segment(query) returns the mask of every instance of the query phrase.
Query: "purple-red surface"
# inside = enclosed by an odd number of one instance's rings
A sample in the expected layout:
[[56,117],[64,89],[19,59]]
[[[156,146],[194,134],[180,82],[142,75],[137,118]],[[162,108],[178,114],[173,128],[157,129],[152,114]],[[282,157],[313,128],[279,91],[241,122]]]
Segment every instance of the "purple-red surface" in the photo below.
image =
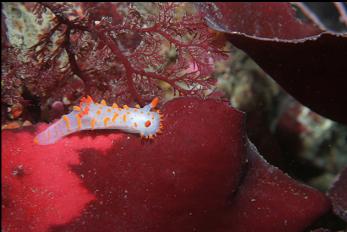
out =
[[73,134],[52,145],[44,146],[35,145],[33,141],[34,135],[48,126],[41,125],[15,130],[2,130],[2,196],[3,230],[8,231],[178,231],[301,231],[330,209],[329,200],[320,192],[297,182],[265,162],[248,140],[244,128],[244,114],[217,100],[201,100],[194,98],[180,98],[167,103],[161,109],[164,114],[164,132],[152,141],[142,141],[138,136],[114,131],[94,131]]
[[337,121],[347,124],[347,114],[346,110],[347,100],[345,96],[347,68],[346,62],[347,52],[347,34],[335,34],[331,32],[323,32],[313,23],[300,21],[296,16],[296,12],[289,3],[198,3],[199,8],[206,14],[206,19],[212,29],[227,33],[231,43],[244,51],[254,59],[260,67],[300,102],[318,113]]

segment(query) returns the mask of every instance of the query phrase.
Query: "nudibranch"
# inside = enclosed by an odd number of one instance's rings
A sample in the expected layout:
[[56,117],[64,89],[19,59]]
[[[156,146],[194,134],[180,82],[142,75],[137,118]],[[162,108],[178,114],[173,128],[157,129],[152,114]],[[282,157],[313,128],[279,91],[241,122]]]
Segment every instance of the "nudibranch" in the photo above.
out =
[[116,103],[111,106],[107,106],[105,100],[103,100],[99,103],[95,103],[90,96],[81,98],[80,106],[74,106],[72,112],[66,115],[63,115],[61,118],[35,137],[34,142],[40,145],[45,145],[54,143],[63,137],[78,131],[84,130],[103,129],[116,129],[131,133],[138,133],[142,137],[150,139],[160,133],[163,127],[161,122],[162,120],[162,115],[159,110],[154,110],[159,101],[158,98],[154,98],[151,103],[141,108],[137,104],[135,108],[131,108],[126,105],[119,107]]

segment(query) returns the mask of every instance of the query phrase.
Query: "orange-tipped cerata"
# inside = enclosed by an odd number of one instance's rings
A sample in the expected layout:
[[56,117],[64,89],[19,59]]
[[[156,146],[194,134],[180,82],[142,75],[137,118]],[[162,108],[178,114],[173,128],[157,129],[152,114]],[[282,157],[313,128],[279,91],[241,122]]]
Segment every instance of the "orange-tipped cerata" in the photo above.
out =
[[156,97],[152,100],[151,104],[151,108],[155,108],[158,104],[159,103],[159,99],[160,98]]

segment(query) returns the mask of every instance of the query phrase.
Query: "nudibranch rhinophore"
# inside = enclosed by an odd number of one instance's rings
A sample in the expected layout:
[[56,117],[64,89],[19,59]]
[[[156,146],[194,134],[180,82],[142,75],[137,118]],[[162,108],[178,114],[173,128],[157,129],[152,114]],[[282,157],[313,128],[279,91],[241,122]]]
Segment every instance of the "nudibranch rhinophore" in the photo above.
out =
[[151,139],[159,133],[163,127],[162,122],[162,115],[159,110],[155,111],[150,111],[157,106],[159,100],[158,98],[154,98],[151,103],[141,108],[137,104],[135,108],[131,108],[125,105],[121,108],[116,104],[107,107],[105,99],[99,103],[95,103],[90,96],[81,98],[80,106],[74,106],[72,112],[66,115],[61,118],[35,137],[34,142],[41,145],[53,144],[60,139],[65,136],[81,130],[106,129],[116,129],[132,133],[138,133],[142,137]]

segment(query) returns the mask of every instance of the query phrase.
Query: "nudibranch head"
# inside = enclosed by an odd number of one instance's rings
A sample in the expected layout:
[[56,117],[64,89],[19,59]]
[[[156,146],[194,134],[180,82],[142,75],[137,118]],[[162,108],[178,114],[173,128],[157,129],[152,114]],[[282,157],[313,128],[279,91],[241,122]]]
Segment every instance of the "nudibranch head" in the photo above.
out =
[[142,136],[140,137],[151,138],[161,132],[162,125],[161,124],[162,117],[160,113],[156,112],[143,112],[145,113],[140,113],[137,117],[132,119],[133,128]]
[[161,133],[162,127],[163,129],[162,120],[163,116],[159,110],[155,111],[150,111],[150,110],[155,108],[160,100],[158,98],[154,98],[151,103],[139,110],[140,112],[137,118],[136,117],[136,122],[134,122],[138,130],[138,133],[140,133],[141,137],[148,138],[153,138],[153,136],[155,136],[159,133]]

